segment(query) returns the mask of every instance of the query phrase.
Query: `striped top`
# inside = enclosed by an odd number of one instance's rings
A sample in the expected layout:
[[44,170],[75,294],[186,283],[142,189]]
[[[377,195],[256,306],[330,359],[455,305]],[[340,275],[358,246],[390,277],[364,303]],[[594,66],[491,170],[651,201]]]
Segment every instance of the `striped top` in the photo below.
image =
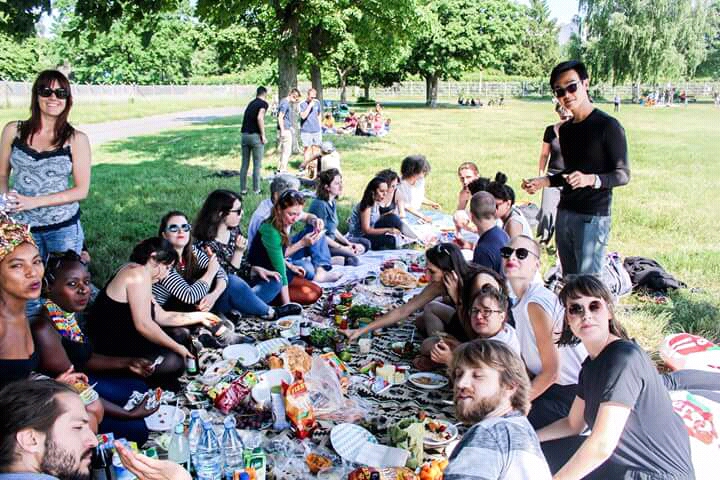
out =
[[[211,285],[202,280],[197,280],[192,283],[188,282],[183,275],[185,267],[180,267],[177,263],[164,279],[152,285],[152,292],[156,302],[162,307],[173,297],[184,303],[191,305],[197,304],[201,299],[209,293]],[[198,269],[203,272],[207,269],[209,262],[209,258],[205,252],[193,245],[192,250],[196,260]],[[215,278],[217,280],[227,280],[227,274],[223,268],[219,268]]]

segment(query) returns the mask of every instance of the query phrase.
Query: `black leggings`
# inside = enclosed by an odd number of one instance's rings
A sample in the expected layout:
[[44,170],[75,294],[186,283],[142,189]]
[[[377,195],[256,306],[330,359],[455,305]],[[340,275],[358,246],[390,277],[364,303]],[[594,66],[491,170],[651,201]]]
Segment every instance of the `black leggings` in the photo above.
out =
[[528,414],[528,420],[536,431],[537,430],[569,415],[570,408],[575,398],[577,389],[577,385],[563,385],[553,384],[532,402],[530,410]]
[[[366,234],[363,236],[370,241],[372,251],[373,250],[380,250],[397,249],[398,247],[395,236],[384,234]],[[382,216],[378,220],[373,226],[375,228],[395,228],[399,230],[403,229],[403,222],[396,214],[387,214]]]

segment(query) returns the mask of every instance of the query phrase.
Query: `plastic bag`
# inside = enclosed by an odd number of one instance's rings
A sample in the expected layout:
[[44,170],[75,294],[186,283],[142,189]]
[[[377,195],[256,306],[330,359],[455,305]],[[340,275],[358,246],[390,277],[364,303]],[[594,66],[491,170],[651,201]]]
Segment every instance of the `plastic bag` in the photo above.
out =
[[358,398],[346,398],[343,393],[339,378],[335,368],[329,364],[327,360],[320,357],[314,357],[311,370],[306,377],[306,384],[309,391],[315,415],[318,419],[352,423],[367,416],[369,410],[364,401]]

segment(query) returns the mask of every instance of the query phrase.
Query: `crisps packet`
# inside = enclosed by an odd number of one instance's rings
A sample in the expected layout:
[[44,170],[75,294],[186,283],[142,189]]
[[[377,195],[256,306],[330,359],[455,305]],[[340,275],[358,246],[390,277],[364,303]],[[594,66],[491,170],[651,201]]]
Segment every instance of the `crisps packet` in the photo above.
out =
[[282,381],[282,391],[285,398],[285,406],[286,414],[292,424],[296,434],[297,438],[302,439],[309,437],[316,426],[315,416],[309,394],[304,381],[300,377],[289,385]]

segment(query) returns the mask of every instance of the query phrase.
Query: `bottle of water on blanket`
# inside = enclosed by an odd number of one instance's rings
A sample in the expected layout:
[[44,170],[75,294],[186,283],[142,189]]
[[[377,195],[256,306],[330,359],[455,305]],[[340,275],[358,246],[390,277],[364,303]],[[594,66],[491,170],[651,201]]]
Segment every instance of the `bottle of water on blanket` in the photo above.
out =
[[202,421],[199,410],[192,410],[188,430],[188,439],[191,458],[191,464],[193,468],[197,468],[196,461],[197,446],[202,435],[203,431]]
[[217,438],[210,422],[206,421],[202,424],[203,432],[197,447],[196,457],[197,459],[196,472],[198,480],[221,480],[222,466],[222,452]]
[[224,419],[224,432],[222,438],[222,444],[225,460],[225,472],[231,474],[236,470],[241,470],[244,466],[244,448],[243,443],[236,429],[236,422],[234,417],[230,415]]

